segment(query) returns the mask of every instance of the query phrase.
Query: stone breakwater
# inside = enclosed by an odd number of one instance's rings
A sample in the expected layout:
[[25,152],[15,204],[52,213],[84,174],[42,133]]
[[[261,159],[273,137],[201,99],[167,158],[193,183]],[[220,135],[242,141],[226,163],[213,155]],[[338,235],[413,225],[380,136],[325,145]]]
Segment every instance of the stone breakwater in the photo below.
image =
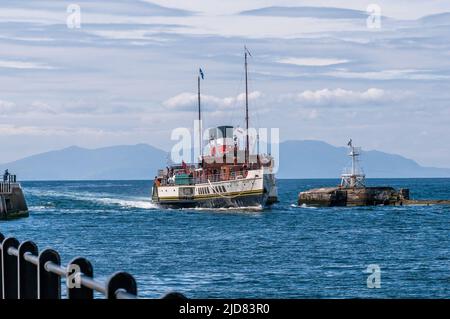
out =
[[323,207],[348,206],[372,206],[383,205],[387,206],[418,205],[450,205],[450,200],[411,200],[409,194],[409,189],[403,189],[397,190],[391,187],[365,187],[355,188],[333,187],[329,187],[325,188],[321,188],[313,189],[299,193],[298,198],[298,205],[316,206]]

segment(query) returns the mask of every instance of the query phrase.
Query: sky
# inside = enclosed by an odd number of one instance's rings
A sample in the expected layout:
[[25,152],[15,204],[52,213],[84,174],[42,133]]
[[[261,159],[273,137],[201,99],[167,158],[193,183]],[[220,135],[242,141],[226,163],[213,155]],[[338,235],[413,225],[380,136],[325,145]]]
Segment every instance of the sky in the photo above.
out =
[[[196,98],[198,67],[203,69],[202,93],[204,126],[227,124],[244,126],[244,44],[253,53],[249,60],[250,126],[280,129],[280,141],[310,139],[321,140],[337,146],[345,146],[349,138],[365,150],[375,149],[408,157],[425,166],[450,167],[450,1],[378,0],[295,1],[291,0],[210,0],[206,1],[166,0],[70,0],[5,0],[0,3],[0,143],[2,147],[0,162],[4,163],[37,153],[75,145],[91,148],[122,144],[147,143],[168,151],[176,143],[170,139],[172,130],[179,127],[191,128],[196,117]],[[372,4],[381,11],[381,19],[370,19],[367,9]]]

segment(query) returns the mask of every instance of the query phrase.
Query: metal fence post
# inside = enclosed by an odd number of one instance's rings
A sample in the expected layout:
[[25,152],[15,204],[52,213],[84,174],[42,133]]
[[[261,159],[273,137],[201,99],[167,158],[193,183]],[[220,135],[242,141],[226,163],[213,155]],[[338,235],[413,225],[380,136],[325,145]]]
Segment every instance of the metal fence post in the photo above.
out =
[[3,267],[2,265],[3,289],[3,299],[18,299],[18,266],[17,257],[8,253],[8,249],[12,247],[16,249],[19,245],[19,242],[16,238],[11,237],[4,239],[2,246],[2,259]]
[[38,299],[60,299],[61,295],[61,281],[59,275],[48,272],[45,268],[45,264],[48,262],[52,262],[60,266],[60,256],[55,250],[51,249],[46,249],[39,254],[38,261],[39,259],[38,268]]
[[3,275],[3,259],[2,254],[3,256],[2,249],[2,245],[5,237],[4,236],[1,232],[0,234],[0,299],[3,299],[3,279],[2,281]]
[[180,300],[183,300],[188,298],[184,295],[180,293],[176,292],[171,292],[164,294],[160,299]]
[[[68,264],[66,281],[68,296],[69,299],[93,299],[94,291],[88,287],[80,286],[78,279],[73,275],[76,271],[76,267],[78,267],[79,275],[84,275],[93,278],[93,268],[91,263],[86,258],[80,257],[76,257]],[[70,278],[74,278],[74,282],[69,282]]]
[[18,249],[19,254],[18,255],[19,284],[19,299],[37,299],[38,295],[38,270],[37,266],[25,260],[24,257],[26,253],[30,253],[33,255],[38,255],[38,250],[37,246],[34,242],[30,241],[26,241],[21,243]]
[[137,295],[137,285],[135,280],[133,276],[125,272],[117,272],[108,278],[106,285],[106,299],[116,299],[116,292],[121,289],[126,291],[128,293],[133,295]]
[[[38,254],[38,246],[33,241],[26,241],[20,244],[16,238],[12,237],[5,238],[0,232],[0,299],[61,299],[61,278],[66,278],[67,293],[68,299],[94,299],[94,291],[102,294],[108,299],[137,299],[137,285],[133,276],[125,272],[116,272],[104,282],[95,279],[93,275],[93,266],[86,258],[80,257],[74,258],[66,267],[62,266],[58,252],[52,249],[47,249]],[[185,295],[175,292],[171,292],[161,297],[165,299],[185,299]]]

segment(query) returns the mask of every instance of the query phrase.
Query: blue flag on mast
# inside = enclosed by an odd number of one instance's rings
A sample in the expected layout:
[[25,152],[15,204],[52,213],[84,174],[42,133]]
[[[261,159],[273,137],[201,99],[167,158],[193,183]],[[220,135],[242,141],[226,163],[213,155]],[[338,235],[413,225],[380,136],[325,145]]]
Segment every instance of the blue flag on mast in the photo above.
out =
[[246,46],[244,44],[244,47],[245,53],[246,51],[251,58],[252,56],[250,52]]
[[199,68],[199,73],[202,79],[204,79],[204,74],[201,68]]

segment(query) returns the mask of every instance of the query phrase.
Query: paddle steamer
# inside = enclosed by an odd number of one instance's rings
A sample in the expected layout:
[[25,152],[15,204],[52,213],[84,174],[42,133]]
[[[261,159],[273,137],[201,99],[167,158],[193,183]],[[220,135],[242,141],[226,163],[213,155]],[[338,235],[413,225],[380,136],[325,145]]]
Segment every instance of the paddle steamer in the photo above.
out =
[[[209,130],[208,154],[204,155],[202,150],[197,164],[187,164],[183,162],[179,165],[172,165],[160,170],[155,178],[152,190],[152,201],[163,207],[187,208],[262,208],[271,205],[277,201],[277,190],[274,172],[274,158],[268,154],[250,154],[249,138],[248,83],[248,72],[247,63],[249,52],[245,49],[244,57],[245,65],[245,117],[246,129],[244,133],[245,147],[240,149],[236,132],[240,129],[229,126],[220,126]],[[201,123],[201,106],[200,83],[203,73],[200,68],[198,79],[198,113],[199,123]],[[200,124],[200,133],[202,137]]]

